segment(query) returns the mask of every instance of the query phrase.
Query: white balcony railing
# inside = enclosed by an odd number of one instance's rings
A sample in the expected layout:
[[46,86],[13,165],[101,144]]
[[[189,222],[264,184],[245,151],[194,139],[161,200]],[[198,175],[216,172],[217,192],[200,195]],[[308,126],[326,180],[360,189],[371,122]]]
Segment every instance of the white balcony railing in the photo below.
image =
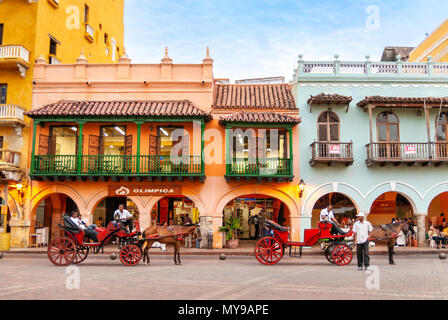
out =
[[94,30],[89,24],[85,24],[85,32],[93,39],[94,39],[94,35],[95,31]]
[[30,52],[24,47],[19,45],[2,45],[4,46],[0,46],[0,59],[19,59],[19,58],[23,60],[27,63],[29,63]]
[[369,56],[365,62],[353,62],[339,61],[337,54],[334,61],[304,61],[302,55],[299,55],[298,67],[295,71],[295,78],[300,77],[309,77],[323,75],[350,76],[364,75],[369,76],[401,76],[405,77],[418,76],[448,76],[448,63],[440,63],[431,61],[431,59],[427,62],[422,63],[404,62],[398,57],[397,62],[375,62],[369,61]]
[[4,119],[8,119],[15,118],[22,121],[24,120],[24,109],[17,105],[5,104],[0,104],[0,120]]
[[0,163],[7,164],[9,165],[18,167],[20,164],[20,158],[21,152],[17,151],[10,150],[6,149],[0,149],[0,153],[1,157],[0,159]]

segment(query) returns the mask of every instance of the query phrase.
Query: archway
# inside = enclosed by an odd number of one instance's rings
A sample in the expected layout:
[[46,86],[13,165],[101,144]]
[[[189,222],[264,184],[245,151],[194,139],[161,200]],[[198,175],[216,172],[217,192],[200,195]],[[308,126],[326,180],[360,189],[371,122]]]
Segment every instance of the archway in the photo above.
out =
[[272,220],[283,226],[291,227],[291,214],[287,205],[280,200],[269,196],[256,194],[250,194],[237,197],[228,202],[224,207],[223,212],[223,222],[228,220],[231,217],[238,218],[241,226],[241,228],[237,235],[239,239],[250,239],[254,240],[263,236],[263,232],[262,228],[265,220]]
[[434,197],[429,206],[428,211],[426,227],[429,228],[429,225],[435,226],[439,226],[443,225],[443,222],[448,222],[448,192],[444,192]]
[[49,241],[62,235],[63,231],[56,225],[62,224],[63,216],[66,213],[75,211],[80,213],[79,207],[71,197],[61,193],[54,193],[48,195],[41,199],[37,205],[33,209],[31,225],[32,229],[30,233],[41,234],[41,239],[44,244],[48,244]]
[[357,211],[357,206],[349,197],[344,194],[335,192],[337,193],[329,193],[322,196],[315,202],[312,212],[311,225],[312,228],[316,228],[320,220],[320,212],[324,209],[328,207],[328,205],[332,205],[333,209],[332,210],[334,214],[336,219],[341,223],[342,227],[348,227],[355,219]]
[[413,218],[414,212],[413,206],[406,196],[398,192],[386,192],[377,197],[373,203],[370,209],[368,220],[374,225],[378,225],[390,223],[394,220],[400,219],[400,220]]
[[192,223],[200,223],[200,216],[199,209],[195,202],[189,198],[185,196],[167,196],[158,200],[153,206],[151,210],[151,220],[153,224],[165,225],[165,224],[169,226],[174,225],[181,225],[187,223],[190,219]]

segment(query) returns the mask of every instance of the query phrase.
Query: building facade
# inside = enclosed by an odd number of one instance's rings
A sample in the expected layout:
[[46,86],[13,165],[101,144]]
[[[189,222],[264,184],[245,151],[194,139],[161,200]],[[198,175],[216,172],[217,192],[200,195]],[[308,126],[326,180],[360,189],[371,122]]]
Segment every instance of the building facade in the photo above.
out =
[[448,86],[448,64],[428,62],[424,63],[390,62],[342,62],[336,57],[335,61],[304,61],[300,55],[295,75],[294,92],[302,121],[299,128],[300,142],[298,146],[300,173],[306,184],[301,210],[302,230],[316,223],[321,209],[331,202],[340,216],[351,215],[359,211],[370,213],[369,220],[375,224],[389,223],[392,218],[415,218],[418,223],[418,239],[421,244],[425,241],[425,232],[431,219],[435,219],[448,209],[448,161],[446,129],[448,100],[445,98]]
[[409,57],[409,62],[426,62],[430,56],[433,62],[448,62],[448,18],[437,28],[430,34],[415,48],[410,52]]
[[154,223],[171,225],[182,223],[187,214],[196,222],[200,223],[203,236],[202,246],[207,246],[208,236],[213,234],[213,248],[222,248],[224,240],[219,228],[231,216],[238,217],[243,225],[240,239],[257,238],[263,233],[257,220],[273,219],[291,227],[293,239],[298,239],[300,227],[299,171],[293,146],[298,146],[298,132],[299,120],[290,84],[267,84],[239,85],[221,84],[213,78],[213,61],[208,54],[200,64],[175,64],[166,51],[165,56],[159,64],[133,64],[125,54],[117,64],[90,64],[84,55],[73,64],[50,65],[40,60],[35,66],[34,78],[33,109],[26,115],[33,119],[33,133],[30,137],[31,154],[30,165],[30,195],[27,210],[20,219],[31,221],[26,233],[33,233],[37,226],[47,226],[52,237],[57,237],[60,231],[57,227],[63,213],[77,209],[88,221],[101,223],[110,221],[119,204],[125,204],[139,222],[141,230]]
[[123,22],[124,0],[105,1],[79,0],[59,1],[55,0],[39,1],[25,1],[5,0],[0,3],[0,141],[1,159],[0,163],[1,181],[4,186],[2,194],[2,203],[9,206],[9,224],[8,229],[11,233],[11,247],[20,247],[28,242],[27,234],[20,231],[29,227],[29,221],[19,219],[27,209],[25,200],[31,193],[27,176],[30,147],[28,141],[30,125],[23,113],[31,108],[35,61],[38,59],[50,64],[74,63],[82,50],[90,62],[103,63],[115,63],[123,51],[124,26]]

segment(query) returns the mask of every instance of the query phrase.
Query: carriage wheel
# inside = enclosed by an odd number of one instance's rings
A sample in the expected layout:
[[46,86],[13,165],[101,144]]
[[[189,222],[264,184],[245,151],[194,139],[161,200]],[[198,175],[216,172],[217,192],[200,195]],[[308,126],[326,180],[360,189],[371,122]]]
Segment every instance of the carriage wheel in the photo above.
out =
[[337,265],[343,266],[347,265],[352,261],[353,255],[352,250],[348,246],[344,244],[340,244],[335,246],[332,252],[332,257],[334,261]]
[[49,260],[54,264],[58,266],[66,266],[72,263],[75,259],[77,252],[77,248],[75,244],[72,240],[67,237],[63,237],[52,240],[48,248],[47,253]]
[[334,246],[332,245],[330,246],[329,246],[325,249],[324,254],[326,258],[330,263],[335,264],[334,260],[332,255]]
[[134,244],[128,244],[121,249],[120,254],[120,259],[122,263],[128,266],[133,266],[137,265],[140,261],[142,257],[142,251],[140,247],[138,245]]
[[284,252],[283,246],[281,245],[279,241],[272,237],[264,237],[257,242],[255,249],[255,256],[260,263],[267,265],[273,265],[279,262],[283,256]]
[[87,257],[89,253],[89,247],[78,247],[76,255],[74,261],[71,263],[75,264],[79,264],[84,261]]

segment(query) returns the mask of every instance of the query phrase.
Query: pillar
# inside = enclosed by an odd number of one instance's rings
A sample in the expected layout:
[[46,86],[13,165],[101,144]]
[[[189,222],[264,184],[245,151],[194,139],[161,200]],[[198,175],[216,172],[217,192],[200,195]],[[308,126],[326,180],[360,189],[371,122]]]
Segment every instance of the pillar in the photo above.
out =
[[301,235],[301,223],[302,217],[298,216],[291,216],[290,219],[290,240],[293,241],[300,241]]
[[424,246],[426,243],[426,222],[425,224],[427,214],[417,214],[416,212],[415,216],[417,217],[417,236],[418,246]]

